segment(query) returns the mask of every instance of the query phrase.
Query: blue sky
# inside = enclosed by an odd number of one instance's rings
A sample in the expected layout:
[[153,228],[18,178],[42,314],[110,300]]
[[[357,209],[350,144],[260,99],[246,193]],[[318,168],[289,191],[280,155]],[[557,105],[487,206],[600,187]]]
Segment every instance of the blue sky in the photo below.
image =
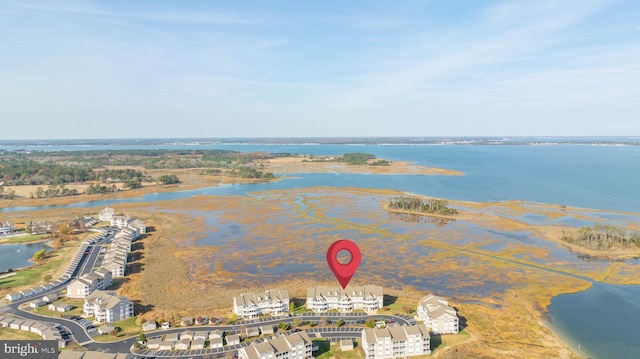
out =
[[640,135],[640,2],[603,0],[513,1],[66,1],[0,1],[0,139],[83,138],[345,136],[628,135]]

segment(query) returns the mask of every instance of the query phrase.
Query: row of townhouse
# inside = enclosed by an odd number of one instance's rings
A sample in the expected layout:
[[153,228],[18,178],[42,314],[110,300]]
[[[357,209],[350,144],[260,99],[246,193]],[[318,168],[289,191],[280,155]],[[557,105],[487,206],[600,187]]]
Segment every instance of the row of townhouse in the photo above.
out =
[[112,284],[112,273],[107,269],[102,267],[97,270],[82,276],[70,282],[67,287],[67,292],[66,294],[68,298],[85,298],[97,290],[104,290]]
[[127,296],[119,296],[115,291],[97,290],[85,298],[83,309],[83,315],[89,317],[93,316],[97,322],[104,323],[112,323],[134,316],[134,304]]
[[14,225],[12,222],[6,221],[4,222],[0,222],[0,235],[5,235],[14,232]]
[[233,345],[240,344],[240,339],[239,335],[230,335],[224,336],[224,332],[220,330],[215,330],[211,332],[205,331],[195,331],[187,330],[181,333],[169,333],[161,337],[152,338],[147,341],[146,346],[148,349],[161,350],[172,350],[176,349],[180,350],[197,349],[203,349],[207,338],[209,339],[209,348],[221,348],[225,345]]
[[366,359],[375,359],[405,357],[428,354],[431,352],[430,347],[430,336],[427,326],[422,324],[411,326],[395,326],[384,328],[367,329],[363,330],[361,335],[362,343],[362,348],[365,354]]
[[307,333],[303,331],[287,335],[281,335],[266,341],[259,343],[253,342],[250,346],[243,347],[238,350],[238,357],[244,359],[301,359],[312,358],[313,344]]
[[234,297],[233,300],[233,312],[240,318],[255,318],[261,315],[267,314],[276,315],[286,313],[289,309],[289,293],[285,290],[267,290],[263,293],[244,293]]
[[421,299],[418,304],[417,313],[419,319],[423,320],[425,324],[432,332],[442,334],[457,334],[459,331],[459,319],[456,310],[448,305],[446,298],[429,294]]
[[78,250],[61,276],[61,277],[50,282],[27,289],[8,294],[4,297],[9,301],[13,302],[18,300],[37,296],[39,294],[49,290],[63,286],[71,277],[84,253],[88,245],[86,242],[79,246]]
[[58,348],[65,348],[66,342],[63,338],[58,328],[54,327],[52,324],[15,317],[0,315],[0,327],[8,328],[18,330],[31,332],[36,334],[42,336],[44,340],[54,340],[58,341]]
[[101,266],[109,270],[114,278],[125,276],[127,269],[128,254],[130,253],[132,243],[137,237],[137,233],[134,231],[125,229],[117,233],[110,247],[106,252]]
[[56,312],[66,312],[72,309],[74,307],[67,303],[61,302],[53,303],[60,299],[57,293],[50,293],[45,295],[41,298],[29,302],[29,307],[35,309],[44,306],[48,304],[48,310]]
[[379,286],[347,286],[344,290],[340,287],[333,287],[320,286],[308,288],[307,295],[306,308],[314,312],[325,312],[331,310],[337,310],[340,312],[351,312],[354,310],[375,311],[383,307],[383,289]]

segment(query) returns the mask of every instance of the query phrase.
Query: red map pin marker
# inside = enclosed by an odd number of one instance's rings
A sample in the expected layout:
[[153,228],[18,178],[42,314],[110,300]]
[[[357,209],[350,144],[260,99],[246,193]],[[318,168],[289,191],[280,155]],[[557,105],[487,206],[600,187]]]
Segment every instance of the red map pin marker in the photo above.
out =
[[[361,253],[359,247],[352,241],[343,239],[335,242],[330,246],[327,252],[327,263],[341,285],[344,290],[355,273],[361,261]],[[345,250],[349,252],[351,256],[351,260],[346,264],[342,264],[337,260],[338,253],[343,250]]]

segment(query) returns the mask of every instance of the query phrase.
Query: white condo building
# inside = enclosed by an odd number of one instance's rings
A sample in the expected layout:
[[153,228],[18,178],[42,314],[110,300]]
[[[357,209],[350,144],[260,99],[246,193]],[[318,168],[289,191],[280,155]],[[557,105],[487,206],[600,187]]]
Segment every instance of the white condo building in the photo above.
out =
[[447,300],[442,297],[431,294],[424,297],[419,301],[417,312],[419,319],[423,320],[426,326],[435,333],[442,334],[455,334],[459,332],[459,319],[455,309],[449,306]]
[[289,296],[287,290],[268,290],[263,293],[245,293],[233,298],[234,306],[233,312],[240,318],[254,318],[260,315],[268,314],[275,315],[287,312],[289,309]]
[[407,357],[426,354],[430,354],[430,337],[428,329],[424,324],[410,326],[397,326],[386,328],[374,329],[368,328],[362,331],[361,337],[362,341],[362,346],[366,359],[377,359],[403,357]]
[[106,207],[100,211],[99,212],[98,217],[101,222],[110,222],[115,213],[114,209],[109,207]]
[[383,307],[383,289],[379,286],[347,286],[344,290],[340,287],[333,287],[320,286],[308,288],[306,305],[308,309],[314,312],[325,312],[329,310],[337,310],[340,312],[350,312],[354,310],[374,311]]
[[246,359],[303,359],[312,358],[312,342],[306,332],[302,331],[288,335],[283,335],[261,343],[256,344],[255,342],[248,346],[240,348],[238,351],[239,358]]
[[14,232],[14,224],[11,222],[7,221],[5,222],[0,222],[0,235],[8,234]]
[[94,316],[97,322],[102,322],[111,323],[131,317],[134,315],[134,304],[126,296],[118,296],[115,291],[107,291],[97,290],[85,298],[85,301],[83,309],[83,315],[88,316]]

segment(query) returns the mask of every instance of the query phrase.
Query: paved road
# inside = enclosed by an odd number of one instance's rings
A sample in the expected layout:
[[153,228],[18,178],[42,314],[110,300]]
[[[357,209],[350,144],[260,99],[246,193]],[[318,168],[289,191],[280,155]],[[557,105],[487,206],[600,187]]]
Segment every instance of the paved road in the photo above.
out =
[[[248,328],[258,327],[264,325],[276,325],[281,322],[292,323],[296,317],[301,321],[313,321],[318,322],[323,319],[334,323],[340,319],[350,322],[373,319],[390,321],[410,325],[416,324],[415,319],[407,316],[383,315],[368,315],[364,313],[337,313],[311,314],[307,313],[290,317],[264,318],[239,322],[233,325],[199,326],[174,328],[166,330],[160,330],[145,334],[148,339],[159,337],[172,333],[181,333],[187,330],[196,331],[202,331],[223,330],[228,333],[238,333]],[[224,357],[242,347],[249,345],[249,342],[243,342],[238,345],[226,346],[222,348],[181,351],[170,351],[146,350],[136,355],[140,357],[174,357],[197,358]],[[320,337],[332,340],[360,338],[363,327],[346,326],[340,327],[316,327],[306,330],[312,338]],[[102,350],[109,352],[119,352],[128,350],[138,338],[131,338],[115,343],[101,343],[97,346]],[[264,341],[261,337],[257,342]]]
[[[107,236],[88,248],[95,247],[91,252],[91,255],[83,255],[73,273],[72,277],[59,286],[50,290],[45,291],[35,296],[18,300],[6,306],[3,311],[7,313],[11,313],[17,316],[36,321],[51,323],[59,323],[63,325],[69,333],[71,338],[78,343],[92,343],[91,337],[84,326],[72,320],[64,318],[55,318],[36,314],[32,312],[19,309],[22,304],[44,296],[51,293],[58,293],[66,287],[66,284],[77,277],[79,273],[84,274],[90,272],[99,259],[100,244],[105,242],[110,239],[113,238],[114,234]],[[107,233],[105,228],[103,233]]]
[[[174,328],[147,333],[148,338],[160,337],[166,334],[175,333],[181,333],[187,330],[200,331],[222,330],[228,333],[239,333],[248,328],[270,325],[275,326],[281,322],[292,323],[296,318],[301,321],[312,321],[318,323],[325,320],[330,325],[341,319],[345,321],[348,326],[338,327],[315,327],[307,330],[311,338],[320,337],[332,340],[360,338],[363,328],[348,325],[359,325],[363,322],[371,319],[378,320],[394,321],[400,324],[414,325],[416,320],[411,317],[402,315],[368,315],[364,313],[303,313],[290,316],[270,317],[240,321],[232,325],[199,326]],[[114,353],[121,352],[129,352],[137,337],[125,339],[117,342],[104,343],[94,342],[91,336],[81,324],[71,319],[42,316],[17,308],[22,304],[50,293],[59,293],[68,282],[86,273],[90,273],[95,266],[99,265],[103,257],[99,253],[102,245],[115,236],[115,232],[89,246],[90,254],[83,255],[73,273],[72,277],[59,287],[40,293],[39,295],[13,302],[4,308],[4,311],[28,319],[42,322],[59,323],[66,329],[72,339],[89,350]],[[142,357],[205,358],[227,357],[242,347],[249,345],[249,341],[240,344],[213,349],[178,351],[167,351],[147,350],[135,355]],[[267,339],[259,338],[255,342],[261,342]]]

